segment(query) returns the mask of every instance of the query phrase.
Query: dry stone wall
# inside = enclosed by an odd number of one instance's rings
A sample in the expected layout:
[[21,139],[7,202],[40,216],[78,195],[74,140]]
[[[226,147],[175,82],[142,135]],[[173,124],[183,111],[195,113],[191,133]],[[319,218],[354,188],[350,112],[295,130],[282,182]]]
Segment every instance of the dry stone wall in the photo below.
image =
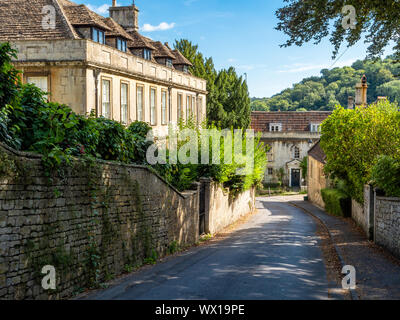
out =
[[375,209],[375,242],[379,245],[384,247],[390,251],[396,256],[400,259],[400,198],[392,198],[382,197],[376,196]]
[[[0,150],[0,299],[65,299],[84,288],[96,286],[109,279],[131,270],[145,262],[150,263],[179,245],[189,245],[198,242],[199,216],[199,190],[179,193],[158,176],[145,167],[105,162],[75,161],[69,166],[50,176],[43,166],[39,156],[16,152],[1,145]],[[41,285],[42,277],[41,270],[44,265],[53,265],[56,270],[56,290],[45,291]]]

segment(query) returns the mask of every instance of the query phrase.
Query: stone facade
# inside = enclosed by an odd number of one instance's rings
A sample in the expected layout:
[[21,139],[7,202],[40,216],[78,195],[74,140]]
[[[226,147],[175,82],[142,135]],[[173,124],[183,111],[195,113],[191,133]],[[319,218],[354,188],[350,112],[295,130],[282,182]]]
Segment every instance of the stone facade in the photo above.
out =
[[[41,163],[41,157],[24,153],[19,153],[1,146],[0,151],[0,299],[60,299],[69,297],[80,288],[85,288],[119,275],[146,261],[166,254],[171,246],[190,245],[198,242],[199,218],[199,194],[198,190],[181,193],[177,191],[145,167],[104,162],[89,163],[77,160],[50,181]],[[53,291],[44,291],[41,286],[41,268],[45,265],[52,265],[56,268],[57,288]]]
[[321,190],[327,188],[329,185],[328,181],[324,174],[324,163],[321,162],[313,157],[314,156],[308,155],[308,176],[307,180],[308,188],[307,187],[309,201],[315,204],[321,208],[326,207],[322,198]]
[[323,111],[301,112],[258,112],[252,112],[252,117],[251,128],[261,133],[261,141],[270,146],[268,154],[268,166],[265,175],[264,182],[274,184],[279,182],[279,171],[283,169],[284,173],[283,184],[292,187],[299,187],[307,182],[302,179],[301,161],[306,157],[309,150],[320,138],[320,132],[319,125],[332,113]]
[[[136,120],[148,122],[153,128],[155,136],[164,137],[168,134],[168,125],[176,126],[181,119],[186,121],[190,116],[199,122],[205,121],[207,85],[205,80],[191,75],[188,69],[192,64],[180,53],[169,46],[140,35],[138,31],[138,9],[135,5],[120,7],[113,3],[108,18],[98,15],[85,6],[74,3],[68,0],[3,0],[0,9],[0,42],[9,41],[18,52],[18,56],[13,62],[22,73],[24,82],[33,83],[48,93],[48,97],[50,101],[69,105],[76,113],[87,114],[92,112],[97,116],[105,116],[128,125]],[[42,8],[49,5],[55,8],[56,29],[42,27]]]
[[206,179],[201,182],[205,184],[205,201],[206,205],[205,210],[205,232],[213,235],[221,231],[226,227],[232,224],[245,215],[254,211],[255,209],[255,187],[240,194],[236,197],[233,197],[217,183]]
[[[179,119],[187,119],[189,110],[199,122],[204,121],[206,116],[206,81],[133,55],[121,52],[114,48],[99,44],[89,40],[54,40],[50,41],[14,41],[12,46],[18,50],[18,60],[14,61],[15,66],[22,71],[25,83],[30,76],[44,76],[48,77],[49,100],[66,104],[76,112],[82,114],[88,114],[92,111],[101,115],[102,95],[102,81],[107,80],[111,82],[110,99],[111,116],[114,120],[121,121],[121,83],[126,83],[128,87],[128,124],[139,119],[138,114],[138,87],[143,88],[143,116],[141,120],[150,124],[153,128],[156,136],[165,136],[168,132],[168,124],[176,125]],[[154,124],[150,118],[150,88],[155,88],[156,109]],[[161,109],[163,91],[167,94],[166,122],[162,121]],[[178,103],[180,103],[180,114],[178,114]]]
[[375,242],[379,245],[383,246],[390,251],[396,256],[400,259],[400,198],[393,198],[381,197],[377,196],[375,204]]

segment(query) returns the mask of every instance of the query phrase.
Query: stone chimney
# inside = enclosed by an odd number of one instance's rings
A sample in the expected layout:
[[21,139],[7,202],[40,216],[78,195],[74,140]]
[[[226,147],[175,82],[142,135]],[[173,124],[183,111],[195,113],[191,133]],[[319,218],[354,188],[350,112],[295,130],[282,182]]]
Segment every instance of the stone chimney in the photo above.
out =
[[367,83],[367,79],[365,75],[364,75],[361,80],[361,82],[356,85],[356,90],[355,105],[358,106],[367,105],[367,89],[368,87]]
[[354,97],[350,96],[348,98],[348,109],[354,109]]
[[117,6],[116,4],[116,0],[113,0],[112,5],[113,6],[109,8],[110,16],[113,19],[125,29],[128,31],[137,31],[139,30],[138,19],[139,11],[137,7],[135,5],[133,0],[133,2],[132,6]]

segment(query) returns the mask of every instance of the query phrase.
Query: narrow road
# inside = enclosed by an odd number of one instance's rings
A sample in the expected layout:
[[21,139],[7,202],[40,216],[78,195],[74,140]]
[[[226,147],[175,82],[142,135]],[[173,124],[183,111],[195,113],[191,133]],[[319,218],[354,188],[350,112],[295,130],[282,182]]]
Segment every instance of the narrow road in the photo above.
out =
[[105,290],[96,292],[86,297],[86,299],[115,299],[119,300],[198,299],[230,300],[263,299],[328,299],[328,284],[325,267],[316,234],[316,225],[314,220],[300,210],[289,205],[287,201],[290,197],[258,198],[257,205],[259,211],[227,238],[194,248],[180,255],[170,258],[155,266],[146,268],[125,278],[117,284]]

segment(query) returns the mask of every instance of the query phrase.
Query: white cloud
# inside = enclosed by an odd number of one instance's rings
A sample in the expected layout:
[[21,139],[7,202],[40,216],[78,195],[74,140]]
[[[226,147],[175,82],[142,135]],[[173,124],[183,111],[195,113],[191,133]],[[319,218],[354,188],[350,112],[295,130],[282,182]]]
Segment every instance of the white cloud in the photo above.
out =
[[110,7],[110,5],[106,4],[104,4],[100,6],[94,6],[90,4],[85,5],[91,10],[101,15],[103,15],[107,14]]
[[291,65],[287,65],[283,66],[285,68],[283,69],[278,71],[278,73],[297,73],[314,70],[329,69],[331,69],[337,67],[351,66],[357,59],[351,59],[344,61],[340,61],[336,63],[326,64],[308,64],[296,63]]
[[159,26],[154,26],[150,24],[144,24],[142,28],[141,27],[141,31],[147,32],[162,31],[168,30],[174,28],[176,24],[174,23],[169,23],[163,22],[158,25]]
[[230,63],[236,62],[237,60],[233,58],[229,58],[227,61]]

